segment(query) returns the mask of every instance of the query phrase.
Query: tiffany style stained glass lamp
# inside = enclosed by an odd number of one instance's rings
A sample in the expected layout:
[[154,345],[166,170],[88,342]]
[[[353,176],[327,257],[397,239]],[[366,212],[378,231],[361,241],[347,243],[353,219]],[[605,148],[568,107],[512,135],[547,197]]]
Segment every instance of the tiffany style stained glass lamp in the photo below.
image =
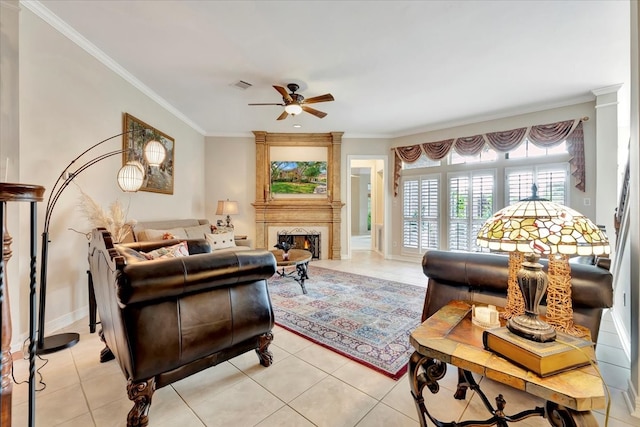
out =
[[[532,340],[544,342],[555,339],[555,330],[551,325],[562,331],[578,335],[578,330],[574,327],[572,317],[570,271],[568,260],[569,255],[600,255],[609,253],[608,239],[601,230],[583,215],[570,208],[538,197],[535,184],[532,197],[522,200],[499,211],[486,221],[478,233],[477,242],[480,246],[509,253],[509,279],[504,317],[508,319],[507,326],[512,332]],[[538,305],[548,287],[546,323],[538,317]],[[548,279],[538,261],[540,254],[549,254],[549,274]],[[527,260],[522,262],[526,254]]]

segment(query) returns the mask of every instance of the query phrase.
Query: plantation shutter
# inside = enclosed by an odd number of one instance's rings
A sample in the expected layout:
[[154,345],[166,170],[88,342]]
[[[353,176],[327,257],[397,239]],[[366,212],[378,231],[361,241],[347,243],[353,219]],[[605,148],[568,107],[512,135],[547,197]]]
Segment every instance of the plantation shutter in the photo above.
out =
[[557,165],[547,165],[539,167],[506,169],[506,178],[507,206],[518,201],[532,196],[532,186],[535,182],[538,188],[538,197],[565,205],[568,205],[568,172],[566,163]]
[[507,205],[513,204],[532,195],[532,187],[534,180],[533,170],[514,170],[506,172],[507,190]]
[[537,174],[538,196],[554,202],[566,205],[567,203],[566,197],[567,181],[567,171],[565,167],[561,169],[557,169],[539,170]]
[[403,248],[418,249],[419,245],[418,225],[419,199],[419,179],[406,179],[403,184]]
[[449,234],[448,238],[450,250],[468,250],[469,248],[469,191],[469,177],[463,175],[449,176]]
[[438,249],[439,242],[438,223],[439,193],[439,180],[436,178],[426,178],[421,180],[421,190],[420,205],[421,213],[420,236],[420,246],[421,250],[434,249]]
[[470,247],[475,251],[479,251],[482,249],[476,243],[476,237],[480,229],[485,222],[494,212],[494,203],[495,179],[492,173],[485,172],[476,174],[472,176],[472,213],[471,224]]

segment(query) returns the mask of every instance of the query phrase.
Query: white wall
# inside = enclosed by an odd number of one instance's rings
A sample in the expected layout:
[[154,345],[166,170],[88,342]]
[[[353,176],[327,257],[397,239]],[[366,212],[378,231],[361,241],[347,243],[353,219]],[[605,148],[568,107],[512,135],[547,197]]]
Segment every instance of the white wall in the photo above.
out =
[[[86,193],[105,208],[117,199],[129,206],[128,218],[142,220],[199,217],[205,216],[204,171],[204,137],[160,106],[24,7],[20,13],[20,182],[43,185],[47,190],[45,198],[64,167],[85,149],[103,139],[122,132],[122,114],[127,112],[175,139],[175,171],[173,195],[143,192],[128,195],[120,191],[115,176],[121,164],[121,156],[115,156],[91,167],[75,180]],[[87,314],[87,238],[71,229],[87,232],[91,228],[78,208],[79,191],[71,184],[57,203],[51,222],[47,289],[46,334]],[[14,327],[13,343],[21,342],[28,327],[28,286],[21,286],[12,296]],[[28,254],[28,244],[22,244],[20,265],[21,283],[28,283],[28,262],[23,253]],[[92,151],[93,156],[122,147],[122,138],[117,138]],[[42,231],[46,202],[38,205],[39,231]],[[24,220],[21,229],[26,229],[27,224]]]

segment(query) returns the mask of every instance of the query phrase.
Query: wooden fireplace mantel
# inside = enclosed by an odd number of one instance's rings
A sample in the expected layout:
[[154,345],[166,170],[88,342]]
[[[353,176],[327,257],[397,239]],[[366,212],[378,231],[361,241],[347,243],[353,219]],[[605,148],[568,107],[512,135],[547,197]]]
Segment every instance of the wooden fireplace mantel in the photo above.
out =
[[[253,204],[256,210],[256,248],[268,248],[268,229],[275,226],[308,228],[325,226],[328,230],[328,259],[340,259],[341,249],[341,211],[344,204],[340,199],[341,144],[343,132],[317,133],[270,133],[262,131],[254,131],[256,147],[256,200]],[[271,163],[270,150],[271,146],[289,147],[293,150],[302,150],[306,147],[327,147],[327,191],[325,196],[312,198],[275,198],[270,192],[270,169]]]

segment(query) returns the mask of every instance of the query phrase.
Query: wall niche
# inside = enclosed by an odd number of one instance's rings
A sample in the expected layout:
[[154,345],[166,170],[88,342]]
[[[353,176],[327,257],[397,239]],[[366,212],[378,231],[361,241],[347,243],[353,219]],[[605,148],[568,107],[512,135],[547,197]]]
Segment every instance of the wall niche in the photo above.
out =
[[[340,200],[340,168],[342,132],[318,133],[270,133],[262,131],[254,131],[256,148],[256,190],[254,206],[256,213],[256,247],[269,249],[276,244],[276,235],[279,230],[295,227],[299,228],[323,230],[321,240],[328,250],[324,252],[327,259],[340,259],[341,247],[341,210],[344,205]],[[274,181],[288,179],[281,169],[287,166],[294,167],[312,161],[317,169],[313,173],[292,169],[288,173],[293,181],[297,178],[293,175],[304,175],[304,180],[313,190],[306,189],[310,192],[299,192],[280,182],[272,186],[272,171],[274,176]]]

